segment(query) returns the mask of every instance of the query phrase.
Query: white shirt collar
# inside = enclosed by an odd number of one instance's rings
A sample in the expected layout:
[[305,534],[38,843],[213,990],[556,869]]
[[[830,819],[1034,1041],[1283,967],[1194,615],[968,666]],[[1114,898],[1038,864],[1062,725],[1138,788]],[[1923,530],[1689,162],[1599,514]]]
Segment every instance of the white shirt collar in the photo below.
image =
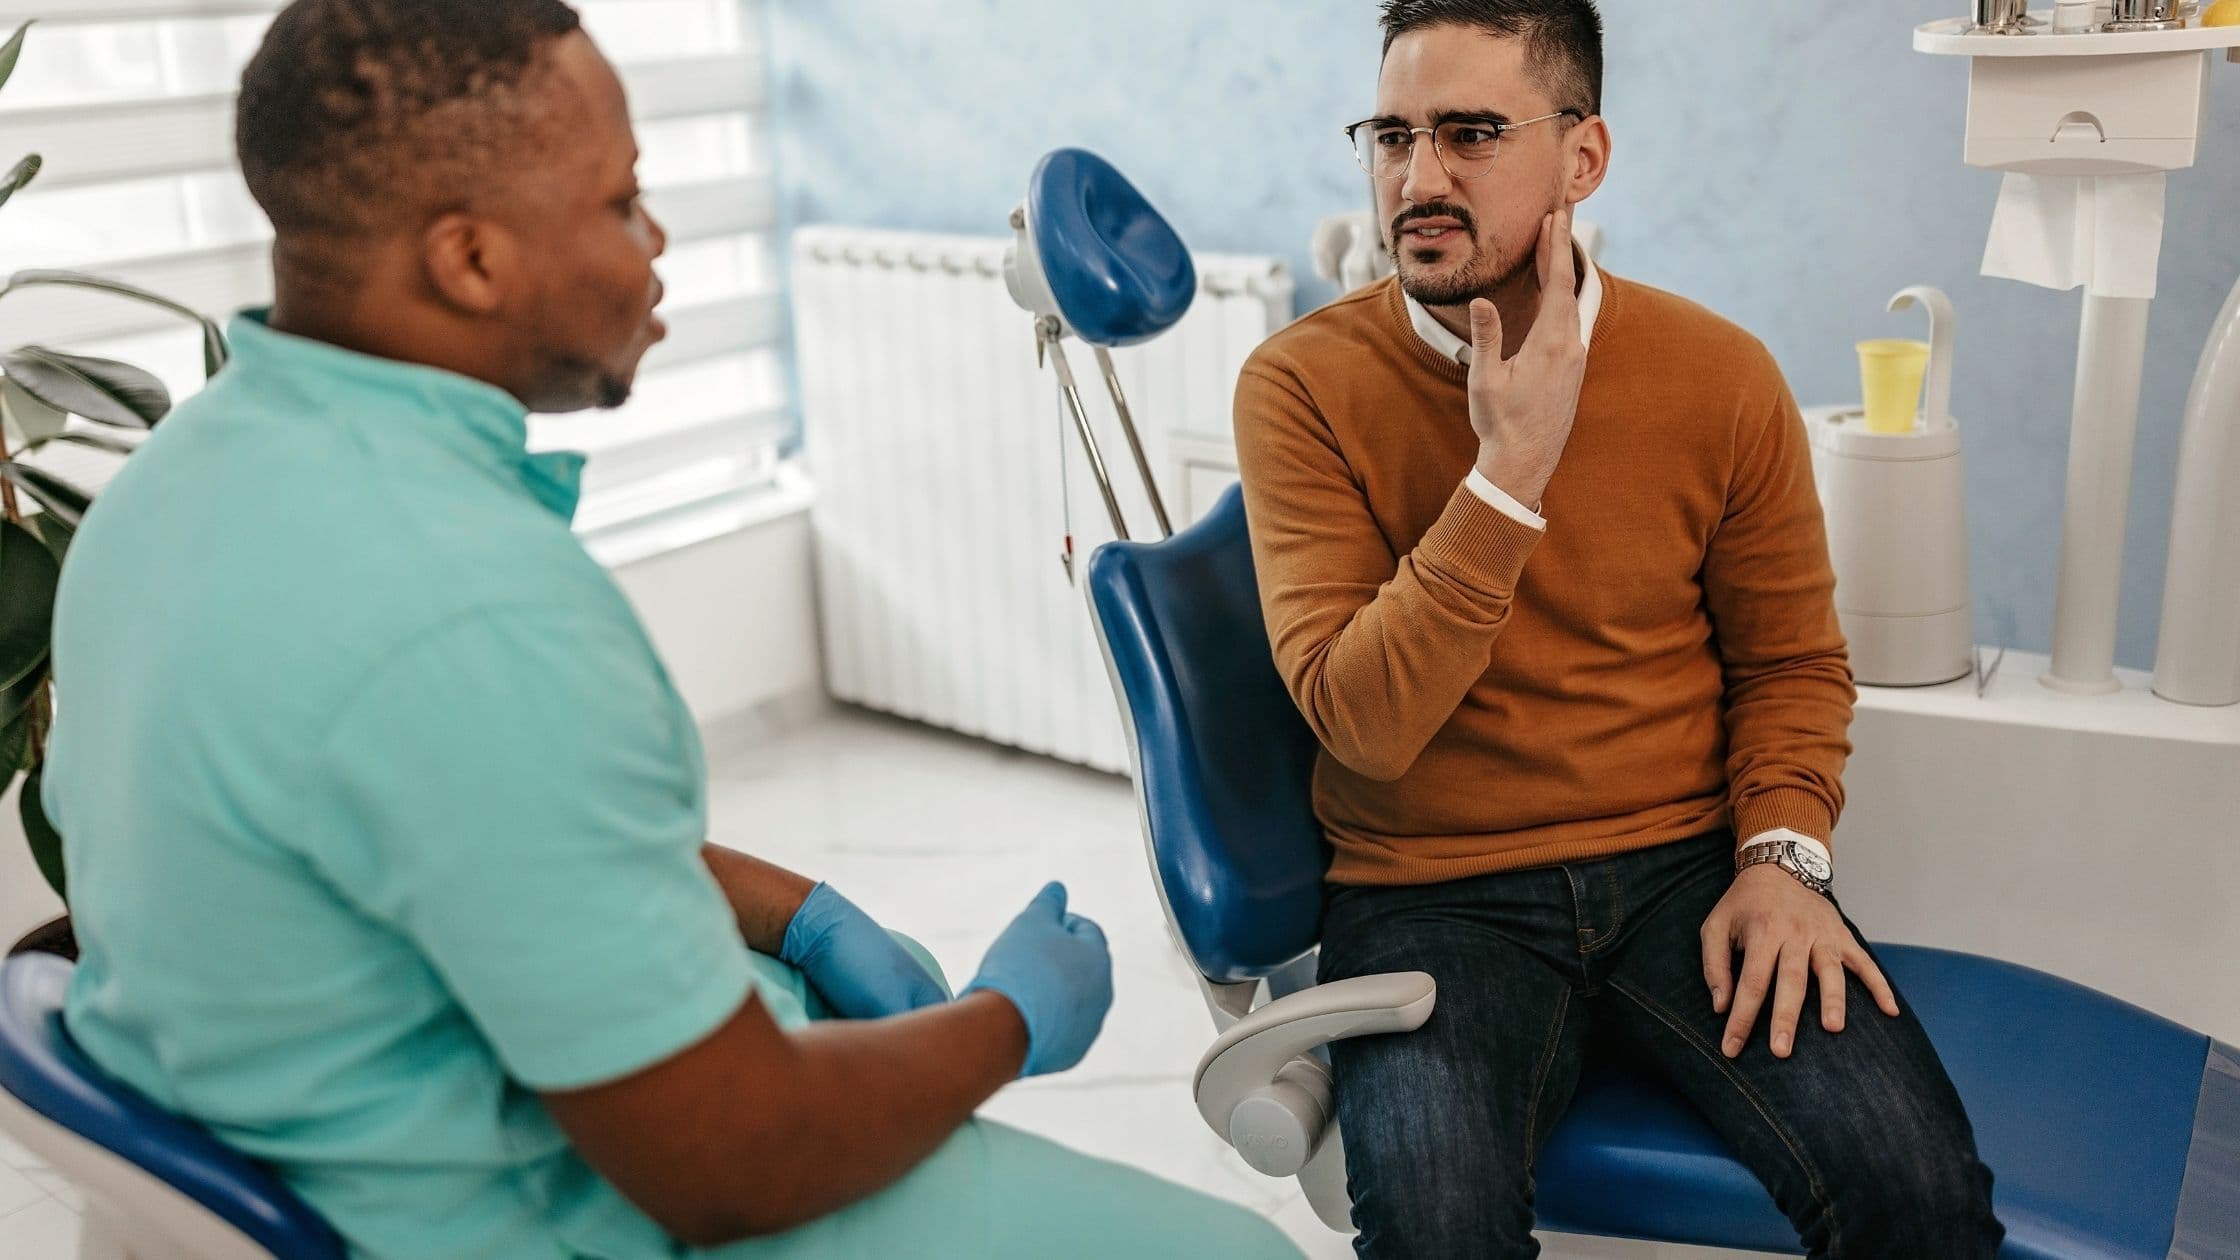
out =
[[[1418,336],[1436,352],[1467,367],[1471,362],[1473,348],[1469,342],[1457,336],[1437,320],[1428,309],[1411,297],[1403,295],[1408,315]],[[1573,255],[1584,268],[1579,296],[1579,310],[1582,344],[1590,350],[1602,303],[1603,282],[1598,268],[1582,246]]]

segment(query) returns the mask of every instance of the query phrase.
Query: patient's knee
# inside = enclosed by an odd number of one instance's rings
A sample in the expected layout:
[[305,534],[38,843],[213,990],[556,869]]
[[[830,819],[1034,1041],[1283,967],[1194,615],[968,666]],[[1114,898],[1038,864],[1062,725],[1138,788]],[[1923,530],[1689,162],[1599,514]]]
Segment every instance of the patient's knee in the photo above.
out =
[[1991,1174],[1967,1149],[1957,1146],[1934,1150],[1890,1151],[1849,1173],[1842,1183],[1831,1187],[1834,1200],[1829,1221],[1833,1255],[1903,1255],[1927,1260],[1995,1256],[2001,1234],[1992,1212]]

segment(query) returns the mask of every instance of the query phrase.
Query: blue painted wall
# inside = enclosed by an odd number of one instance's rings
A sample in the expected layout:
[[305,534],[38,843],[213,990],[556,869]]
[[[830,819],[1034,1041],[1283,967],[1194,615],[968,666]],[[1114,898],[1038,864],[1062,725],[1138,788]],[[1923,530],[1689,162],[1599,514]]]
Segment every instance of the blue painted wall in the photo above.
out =
[[[1745,5],[1604,0],[1609,33],[1606,109],[1617,139],[1612,178],[1581,213],[1609,229],[1606,263],[1615,272],[1692,296],[1749,328],[1771,345],[1806,404],[1857,398],[1856,339],[1922,333],[1920,317],[1883,314],[1886,298],[1909,283],[1934,283],[1952,295],[1962,318],[1954,410],[1966,428],[1980,637],[2032,650],[2049,645],[2080,298],[1976,275],[2000,176],[1960,163],[1966,65],[1910,51],[1913,26],[1961,10],[1960,0],[1773,0]],[[1310,306],[1332,296],[1313,276],[1305,246],[1322,215],[1360,205],[1366,192],[1337,132],[1372,107],[1378,43],[1373,0],[1140,0],[1124,5],[1055,0],[770,0],[769,29],[779,168],[786,221],[996,234],[1041,152],[1077,143],[1118,161],[1199,249],[1288,255]],[[2203,338],[2239,270],[2240,68],[2218,64],[2201,166],[2173,177],[2160,300],[2155,307],[2125,579],[2121,663],[2151,666],[2181,410]]]

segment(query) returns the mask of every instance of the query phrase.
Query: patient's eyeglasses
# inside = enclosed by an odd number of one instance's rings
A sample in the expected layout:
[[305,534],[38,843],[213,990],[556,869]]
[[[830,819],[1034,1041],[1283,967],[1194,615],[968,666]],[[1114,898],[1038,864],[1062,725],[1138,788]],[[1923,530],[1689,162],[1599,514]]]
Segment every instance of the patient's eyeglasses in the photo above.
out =
[[1567,108],[1544,116],[1513,123],[1488,116],[1453,117],[1440,122],[1436,127],[1411,128],[1390,119],[1367,119],[1343,129],[1361,169],[1380,181],[1404,178],[1412,160],[1418,135],[1429,135],[1442,168],[1457,181],[1479,178],[1492,169],[1501,140],[1508,132],[1558,118],[1585,121],[1586,115],[1578,109]]

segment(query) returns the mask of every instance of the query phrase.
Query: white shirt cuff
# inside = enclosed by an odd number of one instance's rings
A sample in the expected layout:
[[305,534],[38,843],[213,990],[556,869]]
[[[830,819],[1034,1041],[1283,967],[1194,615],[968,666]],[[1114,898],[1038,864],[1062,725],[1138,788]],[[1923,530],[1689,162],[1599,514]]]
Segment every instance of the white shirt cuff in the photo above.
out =
[[1543,517],[1522,505],[1512,496],[1495,485],[1480,471],[1474,468],[1465,483],[1472,493],[1488,504],[1514,520],[1535,530],[1545,531],[1546,522]]
[[1783,841],[1794,842],[1807,851],[1813,853],[1832,867],[1832,856],[1827,846],[1815,839],[1789,829],[1784,828],[1767,831],[1745,841],[1742,847],[1747,848],[1753,845]]

